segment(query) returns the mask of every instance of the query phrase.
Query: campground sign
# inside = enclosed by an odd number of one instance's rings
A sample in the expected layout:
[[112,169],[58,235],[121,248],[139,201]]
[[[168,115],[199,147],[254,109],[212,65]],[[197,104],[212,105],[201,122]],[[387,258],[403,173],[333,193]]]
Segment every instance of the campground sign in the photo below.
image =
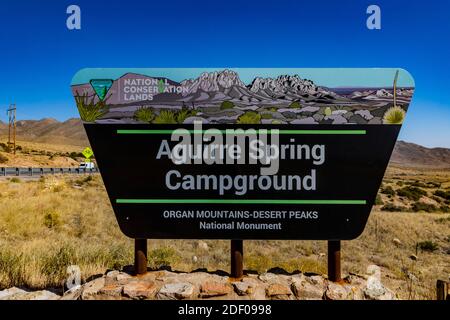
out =
[[133,238],[216,239],[315,239],[341,240],[356,238],[364,229],[414,91],[414,81],[406,71],[399,69],[218,69],[82,69],[73,78],[72,91],[120,228],[128,236]]

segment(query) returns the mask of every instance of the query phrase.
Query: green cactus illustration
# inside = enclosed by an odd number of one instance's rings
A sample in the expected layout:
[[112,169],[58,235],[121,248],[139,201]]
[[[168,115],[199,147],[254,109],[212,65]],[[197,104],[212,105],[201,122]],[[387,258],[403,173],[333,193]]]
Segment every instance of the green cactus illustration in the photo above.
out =
[[158,89],[159,93],[163,93],[165,89],[165,85],[163,80],[161,78],[158,82]]

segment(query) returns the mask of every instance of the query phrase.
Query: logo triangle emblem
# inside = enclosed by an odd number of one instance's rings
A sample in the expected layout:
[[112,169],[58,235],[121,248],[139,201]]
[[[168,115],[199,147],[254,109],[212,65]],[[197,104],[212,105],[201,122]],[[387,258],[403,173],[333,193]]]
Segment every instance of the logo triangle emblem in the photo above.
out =
[[89,82],[100,100],[103,101],[106,97],[107,94],[113,83],[113,80],[109,79],[94,79]]

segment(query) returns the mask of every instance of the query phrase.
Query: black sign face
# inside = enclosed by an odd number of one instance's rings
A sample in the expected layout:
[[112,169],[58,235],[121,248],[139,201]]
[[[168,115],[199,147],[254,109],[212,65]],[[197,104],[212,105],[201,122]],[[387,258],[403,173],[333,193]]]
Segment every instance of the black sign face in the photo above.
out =
[[[281,75],[278,69],[201,70],[197,69],[144,69],[139,74],[113,69],[84,69],[76,75],[72,88],[81,116],[121,230],[128,236],[134,238],[271,239],[353,239],[363,232],[413,92],[413,82],[408,73],[394,69],[306,69],[290,69],[289,75]],[[361,83],[357,88],[353,78],[361,79],[361,74],[378,79],[377,85]],[[301,79],[304,74],[319,78],[314,81]],[[327,75],[342,74],[342,79],[328,79]]]

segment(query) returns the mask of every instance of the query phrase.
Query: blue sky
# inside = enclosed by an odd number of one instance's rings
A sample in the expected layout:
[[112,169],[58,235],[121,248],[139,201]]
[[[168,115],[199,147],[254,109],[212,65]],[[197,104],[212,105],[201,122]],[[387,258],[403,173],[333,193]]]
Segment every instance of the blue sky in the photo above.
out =
[[[401,139],[429,146],[450,146],[450,41],[450,1],[431,0],[427,1],[349,1],[232,1],[141,1],[137,0],[117,1],[25,1],[1,0],[0,8],[0,109],[6,109],[9,103],[17,102],[19,119],[38,119],[49,116],[62,120],[78,115],[70,91],[71,79],[78,70],[87,67],[293,67],[306,68],[329,67],[393,67],[407,69],[415,79],[416,92],[401,133]],[[71,31],[66,28],[66,7],[71,4],[80,5],[82,13],[82,30]],[[382,30],[368,30],[366,26],[366,8],[371,4],[380,5],[382,12]],[[6,120],[6,113],[0,110],[0,120]]]

